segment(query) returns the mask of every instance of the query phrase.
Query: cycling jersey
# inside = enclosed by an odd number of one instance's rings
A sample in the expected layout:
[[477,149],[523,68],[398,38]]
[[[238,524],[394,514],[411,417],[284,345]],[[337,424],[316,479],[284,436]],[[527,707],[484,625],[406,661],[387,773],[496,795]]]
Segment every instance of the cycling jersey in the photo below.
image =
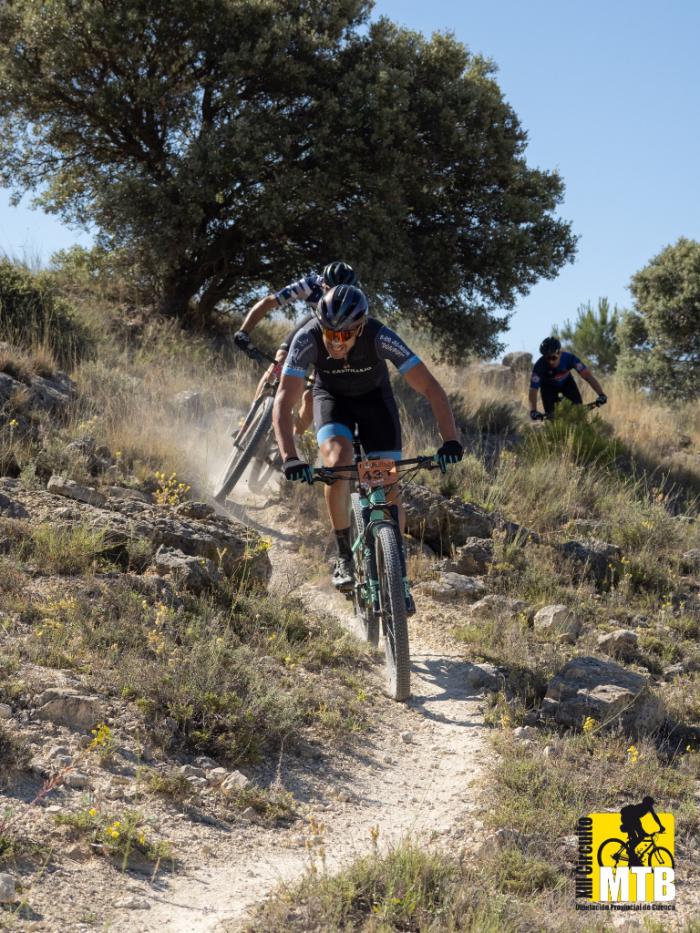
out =
[[588,375],[589,372],[585,364],[572,353],[563,351],[556,366],[552,367],[545,357],[540,357],[534,365],[531,377],[530,389],[539,389],[544,387],[559,388],[568,380],[572,379],[570,370],[574,369],[582,375]]
[[296,301],[304,301],[313,304],[317,304],[324,294],[323,285],[323,277],[315,273],[311,273],[297,281],[289,284],[274,295],[280,308]]
[[313,365],[315,369],[314,387],[325,389],[333,396],[354,397],[364,395],[378,388],[390,388],[386,359],[396,366],[400,373],[404,374],[421,362],[397,334],[377,320],[369,317],[346,359],[334,359],[329,356],[323,341],[321,324],[315,319],[298,330],[292,341],[282,374],[304,378],[309,367]]
[[304,316],[286,336],[280,344],[279,348],[288,351],[291,345],[293,339],[297,332],[311,321],[316,319],[314,314],[312,313]]

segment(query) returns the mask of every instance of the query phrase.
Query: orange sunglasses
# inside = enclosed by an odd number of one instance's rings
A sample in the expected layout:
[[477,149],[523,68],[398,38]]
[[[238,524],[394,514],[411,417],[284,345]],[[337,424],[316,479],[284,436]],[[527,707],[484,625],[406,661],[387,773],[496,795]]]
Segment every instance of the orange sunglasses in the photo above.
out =
[[322,330],[325,338],[332,342],[347,342],[361,332],[363,324],[351,330],[346,330],[336,331],[323,327]]

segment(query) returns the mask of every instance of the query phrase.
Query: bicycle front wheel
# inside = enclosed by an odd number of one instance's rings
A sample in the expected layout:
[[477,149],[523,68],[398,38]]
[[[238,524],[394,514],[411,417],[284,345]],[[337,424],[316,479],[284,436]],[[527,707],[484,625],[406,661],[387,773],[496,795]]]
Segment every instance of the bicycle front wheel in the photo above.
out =
[[[361,545],[353,552],[354,576],[353,603],[357,622],[358,634],[374,648],[378,648],[379,636],[379,623],[373,607],[371,597],[368,591],[368,569],[364,554],[364,549]],[[352,493],[351,498],[351,539],[354,543],[364,533],[364,523],[360,498],[357,493]]]
[[611,838],[604,841],[599,847],[597,855],[599,865],[613,867],[626,866],[629,862],[629,856],[626,843],[622,840],[618,838]]
[[410,696],[410,662],[406,603],[400,550],[401,546],[398,529],[393,525],[386,524],[378,528],[375,539],[376,559],[379,583],[379,595],[383,629],[388,687],[389,694],[397,701],[405,701]]
[[272,419],[273,397],[267,396],[259,406],[248,428],[232,452],[214,492],[214,497],[217,502],[223,503],[240,479],[251,460],[255,455],[271,427]]
[[657,867],[663,867],[674,868],[674,861],[672,853],[666,847],[654,847],[650,852],[647,858],[647,865],[652,868]]

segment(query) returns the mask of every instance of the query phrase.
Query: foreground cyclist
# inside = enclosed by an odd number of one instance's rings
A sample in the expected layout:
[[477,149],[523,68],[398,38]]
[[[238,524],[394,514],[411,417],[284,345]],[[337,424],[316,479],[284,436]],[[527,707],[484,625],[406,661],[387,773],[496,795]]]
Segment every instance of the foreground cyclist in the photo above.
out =
[[541,393],[545,415],[551,415],[561,395],[577,405],[582,404],[582,397],[570,370],[575,370],[598,393],[597,404],[602,405],[608,401],[600,384],[583,362],[570,352],[562,351],[560,341],[555,337],[546,337],[539,347],[541,356],[534,365],[531,377],[529,393],[530,416],[532,420],[538,420],[542,417],[537,408],[537,394]]
[[[298,330],[291,344],[275,400],[273,420],[286,478],[291,481],[312,482],[311,466],[298,457],[294,442],[293,411],[303,393],[305,376],[310,365],[315,367],[315,382],[312,390],[314,424],[324,465],[328,467],[351,463],[353,431],[356,423],[364,451],[368,457],[401,459],[401,430],[396,403],[390,385],[386,360],[390,360],[413,388],[429,400],[443,443],[437,453],[443,464],[462,460],[463,448],[458,441],[454,418],[445,392],[423,363],[394,332],[369,315],[367,299],[361,290],[353,286],[339,285],[326,292],[315,309],[315,318]],[[342,591],[351,590],[353,581],[349,520],[349,485],[345,482],[323,487],[326,503],[336,538],[338,555],[332,577],[333,586]],[[389,499],[398,505],[402,529],[404,519],[398,498]]]

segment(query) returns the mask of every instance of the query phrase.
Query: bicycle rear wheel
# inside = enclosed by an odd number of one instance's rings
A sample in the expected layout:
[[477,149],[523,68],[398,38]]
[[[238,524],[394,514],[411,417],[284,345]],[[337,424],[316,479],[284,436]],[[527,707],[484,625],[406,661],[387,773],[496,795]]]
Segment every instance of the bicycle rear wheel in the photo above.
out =
[[[368,569],[363,553],[363,548],[359,547],[353,553],[354,575],[353,603],[359,635],[374,648],[378,647],[379,637],[379,621],[374,611],[367,588],[368,576]],[[360,499],[358,493],[352,493],[351,498],[351,528],[350,537],[354,543],[364,532],[364,524]]]
[[410,661],[406,604],[398,530],[394,525],[386,524],[378,529],[375,540],[380,602],[384,639],[387,677],[389,694],[397,701],[405,701],[410,695]]
[[629,854],[627,848],[627,843],[618,838],[609,838],[599,845],[597,856],[599,866],[619,867],[618,866],[629,864]]
[[215,489],[214,497],[217,502],[223,503],[240,479],[272,425],[272,419],[273,397],[267,396],[259,406],[245,434],[240,438],[237,446],[233,450]]

